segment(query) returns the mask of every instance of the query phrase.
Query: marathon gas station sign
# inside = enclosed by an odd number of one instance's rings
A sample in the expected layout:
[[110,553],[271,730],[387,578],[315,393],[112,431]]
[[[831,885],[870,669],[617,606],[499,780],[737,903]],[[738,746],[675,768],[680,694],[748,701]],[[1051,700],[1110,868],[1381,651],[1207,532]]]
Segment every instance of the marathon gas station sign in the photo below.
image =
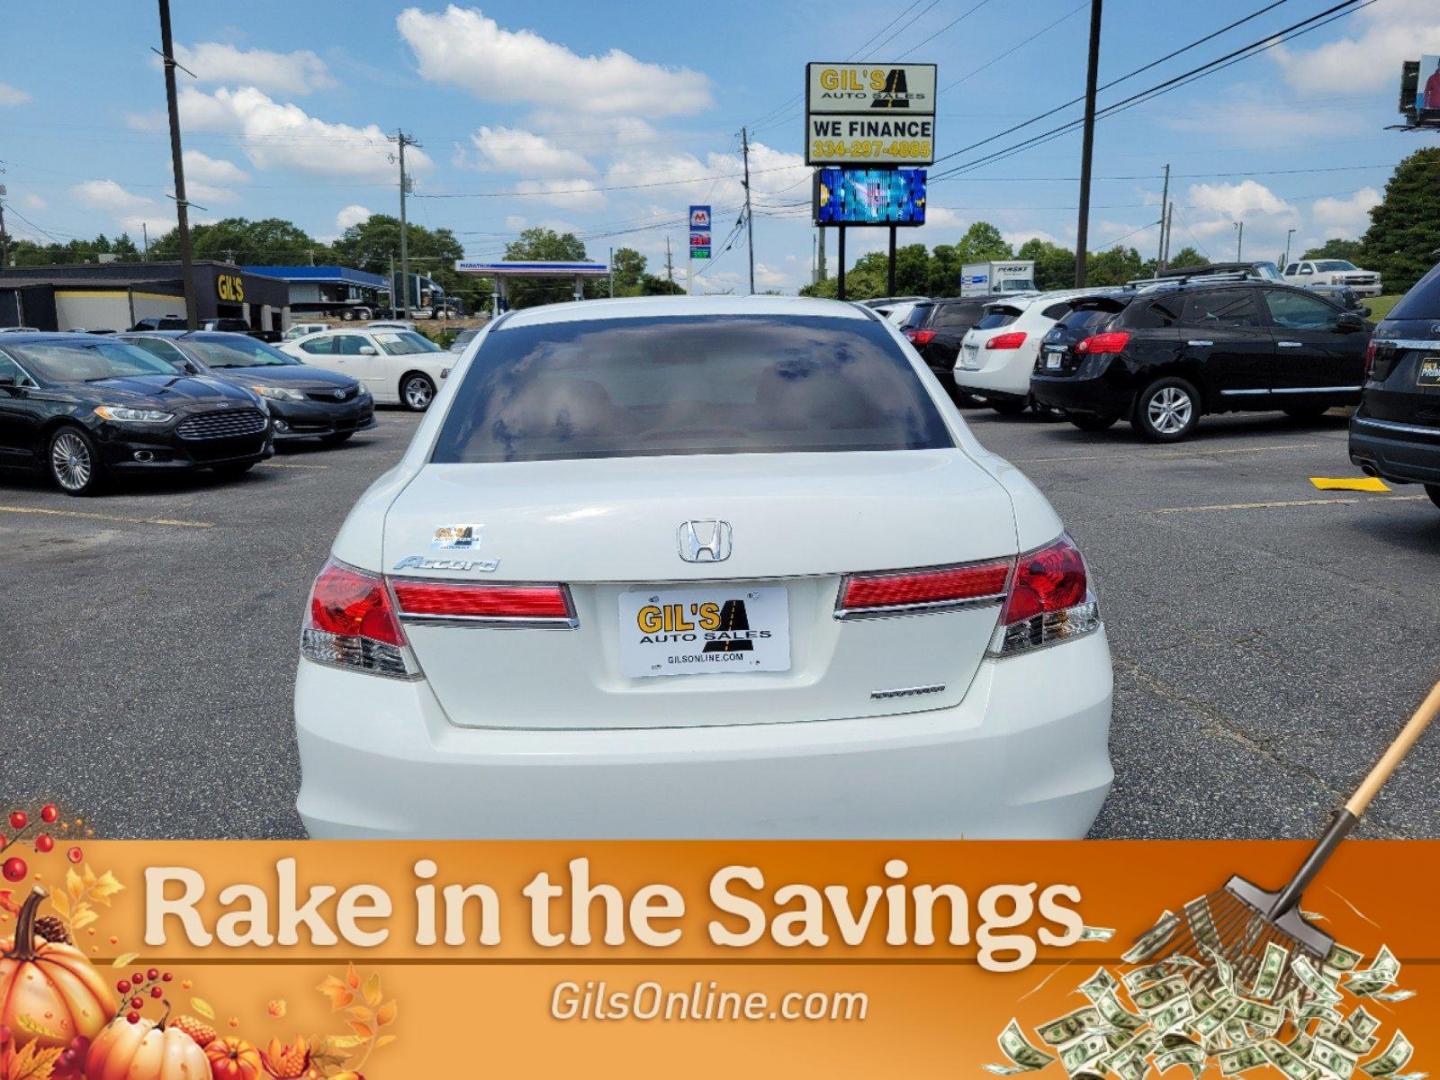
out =
[[934,129],[937,80],[935,64],[881,64],[812,62],[806,66],[806,163],[810,165],[928,165],[934,160]]

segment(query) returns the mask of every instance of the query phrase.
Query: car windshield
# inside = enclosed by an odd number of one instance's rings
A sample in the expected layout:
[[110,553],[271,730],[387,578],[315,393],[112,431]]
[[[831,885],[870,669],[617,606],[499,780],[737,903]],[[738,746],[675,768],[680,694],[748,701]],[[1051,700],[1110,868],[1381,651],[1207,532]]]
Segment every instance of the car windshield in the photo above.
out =
[[184,344],[198,354],[208,366],[216,369],[273,366],[295,366],[299,364],[298,360],[258,340],[238,336],[232,339],[223,340],[199,338],[184,338]]
[[903,352],[878,321],[828,317],[704,316],[580,321],[508,328],[488,334],[445,416],[432,459],[436,463],[479,463],[667,455],[933,449],[954,445],[943,420]]
[[1252,263],[1252,271],[1257,277],[1267,280],[1283,282],[1283,276],[1275,263],[1266,261]]
[[442,351],[439,346],[423,335],[413,331],[381,331],[374,334],[375,339],[386,354],[393,355],[406,355]]
[[1386,316],[1387,320],[1430,319],[1440,319],[1440,264],[1437,264],[1409,290]]
[[1352,263],[1345,260],[1323,260],[1315,263],[1316,269],[1321,272],[1351,271],[1358,268]]
[[102,341],[88,342],[49,342],[5,343],[5,350],[28,371],[50,382],[63,383],[99,381],[105,379],[155,375],[178,376],[174,366],[143,350],[118,341]]
[[1011,306],[993,306],[986,309],[984,316],[976,323],[974,329],[979,330],[998,329],[1009,325],[1022,315],[1022,309]]

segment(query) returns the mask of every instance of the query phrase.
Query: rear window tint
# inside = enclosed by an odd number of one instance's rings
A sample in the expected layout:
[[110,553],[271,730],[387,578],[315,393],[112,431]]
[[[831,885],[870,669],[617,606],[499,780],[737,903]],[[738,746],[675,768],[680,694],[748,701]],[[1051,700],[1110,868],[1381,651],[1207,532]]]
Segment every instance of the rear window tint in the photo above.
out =
[[975,324],[981,312],[981,304],[947,304],[938,306],[931,325],[943,327],[964,327],[969,328]]
[[927,323],[935,308],[934,304],[917,304],[905,317],[901,325],[904,329],[914,329],[922,327]]
[[1017,320],[1022,314],[1022,310],[1012,307],[989,308],[984,314],[982,318],[976,323],[974,328],[980,330],[998,329],[1009,325]]
[[907,358],[880,322],[820,317],[712,316],[582,321],[503,329],[488,334],[471,364],[444,419],[432,458],[435,463],[483,463],[639,456],[929,449],[954,446],[946,426]]
[[1137,328],[1161,328],[1175,325],[1179,320],[1183,297],[1176,296],[1161,299],[1148,303],[1137,303],[1132,306],[1126,320],[1128,325]]
[[1057,326],[1079,333],[1092,332],[1103,328],[1118,314],[1113,308],[1093,307],[1082,307],[1073,310],[1058,321]]
[[1263,320],[1253,289],[1206,292],[1187,295],[1183,321],[1189,325],[1200,326],[1249,328],[1263,326]]
[[1389,319],[1440,319],[1440,264],[1438,264],[1406,293],[1385,318]]

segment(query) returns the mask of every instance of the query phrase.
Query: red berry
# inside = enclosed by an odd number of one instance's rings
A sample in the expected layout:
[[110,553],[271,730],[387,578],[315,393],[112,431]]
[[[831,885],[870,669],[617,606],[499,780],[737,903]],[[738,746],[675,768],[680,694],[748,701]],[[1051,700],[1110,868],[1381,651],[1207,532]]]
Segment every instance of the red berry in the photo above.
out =
[[160,973],[158,969],[153,967],[147,970],[146,977],[148,981],[154,981],[160,978]]
[[145,981],[143,973],[138,971],[131,976],[131,981],[137,988]]
[[53,803],[44,805],[41,811],[41,820],[48,824],[52,824],[58,820],[59,816],[59,812],[57,806]]
[[55,843],[52,837],[47,834],[40,834],[35,841],[35,847],[38,852],[43,853],[48,853],[53,850]]
[[23,880],[28,875],[28,866],[24,859],[17,856],[6,859],[0,871],[7,880],[13,883]]
[[139,1013],[131,1010],[126,1017],[127,1021],[132,1024],[138,1024],[141,1017]]
[[131,985],[129,981],[125,979],[120,979],[116,985],[117,991],[122,995],[128,994],[131,988]]
[[83,858],[83,852],[80,847],[75,846],[68,849],[66,854],[69,861],[74,864],[80,863]]
[[162,987],[156,986],[151,989],[151,997],[158,1000],[162,997],[164,992]]
[[162,982],[171,982],[173,979],[173,974],[170,972],[165,972],[162,977]]
[[27,814],[22,810],[14,810],[9,816],[9,821],[11,828],[17,831],[22,830],[27,826],[29,820]]
[[130,999],[130,1004],[133,1009],[142,1009],[145,1003],[143,997],[137,996]]

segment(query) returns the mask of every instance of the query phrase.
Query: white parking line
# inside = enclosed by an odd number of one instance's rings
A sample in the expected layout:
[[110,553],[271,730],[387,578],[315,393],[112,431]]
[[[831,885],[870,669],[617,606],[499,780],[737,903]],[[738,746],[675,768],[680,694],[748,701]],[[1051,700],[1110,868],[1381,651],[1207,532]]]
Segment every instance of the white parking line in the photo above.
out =
[[66,517],[126,524],[137,524],[192,528],[209,528],[214,527],[213,523],[179,519],[157,518],[139,518],[80,511],[65,510],[48,508],[0,505],[0,513],[11,513]]
[[267,461],[260,463],[262,467],[310,470],[326,470],[331,466],[320,464],[309,464]]
[[1137,452],[1121,455],[1072,455],[1024,459],[1011,459],[1014,464],[1032,464],[1052,462],[1075,462],[1103,460],[1116,462],[1145,461],[1156,459],[1170,459],[1313,449],[1324,447],[1326,443],[1289,443],[1285,444],[1252,447],[1213,449],[1196,448],[1182,451],[1163,451]]
[[1416,501],[1427,501],[1429,496],[1390,496],[1374,499],[1346,498],[1274,501],[1160,508],[1147,511],[1151,513],[1163,514],[1279,508],[1305,506],[1349,505],[1361,502]]

